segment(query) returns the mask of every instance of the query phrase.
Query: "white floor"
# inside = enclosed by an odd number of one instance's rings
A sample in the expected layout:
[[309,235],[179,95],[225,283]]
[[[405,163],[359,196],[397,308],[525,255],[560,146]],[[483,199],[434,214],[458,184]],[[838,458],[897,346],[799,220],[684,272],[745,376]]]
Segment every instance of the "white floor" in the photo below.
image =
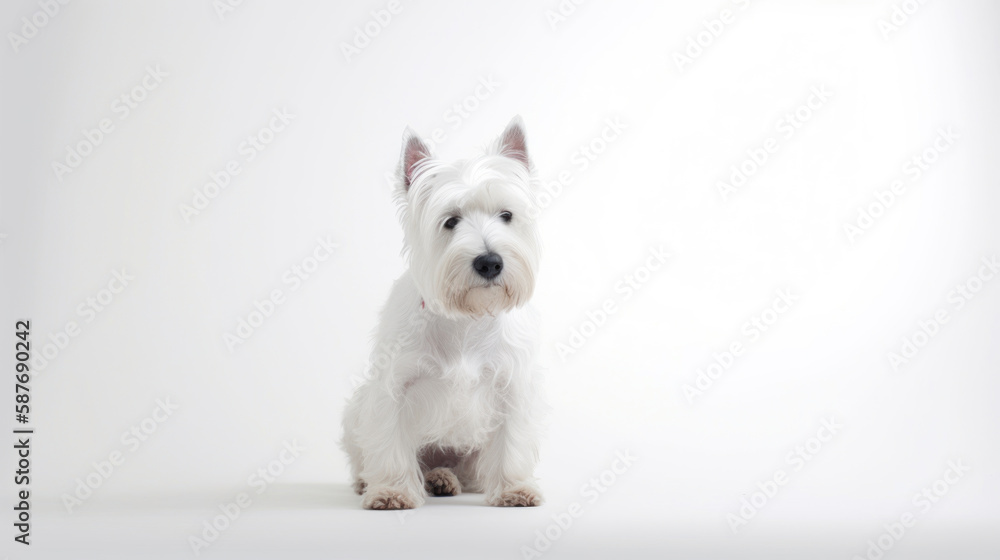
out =
[[[869,540],[882,539],[892,547],[880,558],[887,560],[946,558],[966,560],[1000,558],[1000,544],[988,498],[993,484],[988,464],[970,454],[971,471],[964,473],[925,511],[911,500],[926,487],[931,489],[948,467],[927,476],[924,464],[886,476],[872,455],[859,471],[846,473],[843,466],[855,464],[849,437],[832,440],[799,470],[785,459],[784,451],[749,451],[745,458],[685,444],[682,427],[651,438],[622,437],[580,419],[577,433],[557,421],[552,424],[539,474],[547,502],[540,508],[495,508],[484,505],[482,494],[429,498],[426,505],[416,510],[389,512],[363,510],[341,473],[322,481],[299,481],[294,464],[267,486],[236,485],[189,491],[123,492],[113,479],[70,515],[58,499],[36,499],[31,555],[15,548],[10,558],[430,558],[519,559],[643,558],[841,560],[880,557],[868,554]],[[762,501],[757,489],[780,468],[788,478],[735,532],[729,526],[729,514],[739,515],[743,497]],[[242,491],[252,500],[231,523],[224,521],[222,510]],[[916,522],[888,542],[882,533],[905,513],[913,514]],[[203,537],[208,546],[195,553],[191,536]],[[207,520],[223,528],[217,535],[204,533]]]
[[[450,498],[431,498],[425,507],[409,513],[362,511],[346,485],[274,485],[197,556],[207,558],[497,558],[690,558],[847,559],[864,552],[866,539],[877,537],[871,527],[848,524],[827,526],[784,520],[766,522],[744,534],[733,535],[721,520],[713,526],[683,520],[684,504],[660,503],[654,496],[627,489],[586,511],[559,535],[551,516],[565,512],[565,505],[554,501],[538,509],[496,509],[483,506],[480,495],[466,495]],[[185,502],[207,502],[213,498],[176,495],[172,497],[136,497],[104,502],[109,509],[76,514],[38,513],[30,555],[15,548],[12,558],[196,558],[187,537],[213,512],[207,508],[195,508]],[[942,558],[967,559],[996,559],[1000,549],[989,527],[948,523],[927,523],[913,527],[884,557],[893,559]],[[525,551],[524,547],[536,547],[539,530],[558,536],[539,557]]]

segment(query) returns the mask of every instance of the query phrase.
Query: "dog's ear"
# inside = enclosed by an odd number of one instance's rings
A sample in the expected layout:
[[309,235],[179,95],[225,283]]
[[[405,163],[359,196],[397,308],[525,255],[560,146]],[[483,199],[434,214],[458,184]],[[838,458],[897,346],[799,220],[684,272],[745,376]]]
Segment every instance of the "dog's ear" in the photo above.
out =
[[498,152],[502,155],[512,158],[520,162],[526,167],[530,169],[531,166],[527,151],[525,130],[522,118],[517,114],[509,123],[499,139]]
[[399,173],[404,190],[409,190],[413,179],[416,166],[422,161],[431,157],[430,149],[426,145],[410,127],[407,127],[404,132],[403,139],[403,144],[399,167]]

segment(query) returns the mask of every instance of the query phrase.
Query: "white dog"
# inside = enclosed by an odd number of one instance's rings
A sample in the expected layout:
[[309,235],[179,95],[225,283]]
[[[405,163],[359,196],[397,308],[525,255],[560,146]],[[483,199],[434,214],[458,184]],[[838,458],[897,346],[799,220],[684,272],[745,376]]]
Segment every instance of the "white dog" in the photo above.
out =
[[493,146],[472,160],[449,163],[435,159],[423,141],[407,129],[404,135],[396,196],[399,206],[409,270],[396,282],[380,318],[366,381],[346,404],[342,446],[349,456],[355,491],[363,495],[362,506],[368,509],[407,509],[423,505],[426,491],[437,496],[457,495],[463,490],[484,493],[487,503],[496,506],[537,506],[543,501],[533,474],[538,457],[539,419],[539,375],[534,364],[538,335],[535,314],[527,304],[533,292],[540,250],[535,221],[533,166],[527,153],[523,123],[516,116]]

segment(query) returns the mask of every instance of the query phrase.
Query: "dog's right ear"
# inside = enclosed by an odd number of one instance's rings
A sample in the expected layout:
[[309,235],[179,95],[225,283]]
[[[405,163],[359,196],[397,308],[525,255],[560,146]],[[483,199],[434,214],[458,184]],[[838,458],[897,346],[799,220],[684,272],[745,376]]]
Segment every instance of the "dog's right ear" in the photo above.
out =
[[423,161],[431,157],[430,149],[426,145],[410,127],[407,127],[404,132],[403,139],[403,145],[399,168],[399,174],[404,190],[408,191],[412,183],[416,167]]

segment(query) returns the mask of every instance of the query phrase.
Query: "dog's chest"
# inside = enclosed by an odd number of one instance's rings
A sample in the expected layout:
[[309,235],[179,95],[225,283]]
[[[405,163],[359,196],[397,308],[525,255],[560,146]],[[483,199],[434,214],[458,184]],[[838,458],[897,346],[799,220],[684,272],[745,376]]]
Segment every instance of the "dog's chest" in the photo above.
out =
[[441,378],[422,378],[413,385],[406,397],[420,409],[415,417],[426,443],[435,443],[461,449],[471,449],[481,447],[500,423],[501,415],[501,398],[495,387],[485,382],[458,385]]
[[500,322],[490,322],[457,327],[453,324],[431,322],[424,333],[423,352],[417,379],[408,387],[407,398],[417,408],[415,416],[427,441],[458,448],[470,449],[482,446],[502,420],[505,393],[514,381],[513,377],[522,373],[529,357],[516,349],[516,343],[511,340],[512,328]]

